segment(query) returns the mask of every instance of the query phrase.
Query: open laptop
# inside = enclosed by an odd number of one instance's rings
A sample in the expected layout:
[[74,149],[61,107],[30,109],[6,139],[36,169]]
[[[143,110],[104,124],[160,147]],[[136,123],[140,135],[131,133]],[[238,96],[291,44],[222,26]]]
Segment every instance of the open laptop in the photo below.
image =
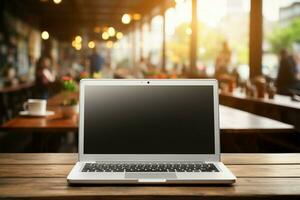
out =
[[68,175],[67,179],[69,183],[92,184],[201,184],[227,184],[234,183],[236,178],[224,165],[220,160],[219,110],[218,99],[218,85],[216,80],[182,80],[81,80],[80,85],[80,111],[79,134],[79,160]]

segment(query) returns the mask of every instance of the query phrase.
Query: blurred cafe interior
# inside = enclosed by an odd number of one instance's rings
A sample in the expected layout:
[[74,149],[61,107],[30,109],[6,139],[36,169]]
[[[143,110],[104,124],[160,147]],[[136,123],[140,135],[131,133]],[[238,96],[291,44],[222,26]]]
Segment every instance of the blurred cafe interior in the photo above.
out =
[[[217,78],[219,84],[221,151],[225,153],[300,153],[300,0],[109,0],[0,0],[0,153],[28,153],[32,152],[71,153],[77,152],[78,134],[78,87],[80,79],[86,78],[101,79],[202,79]],[[50,112],[40,116],[30,116],[27,105],[35,99],[43,99],[40,104]]]

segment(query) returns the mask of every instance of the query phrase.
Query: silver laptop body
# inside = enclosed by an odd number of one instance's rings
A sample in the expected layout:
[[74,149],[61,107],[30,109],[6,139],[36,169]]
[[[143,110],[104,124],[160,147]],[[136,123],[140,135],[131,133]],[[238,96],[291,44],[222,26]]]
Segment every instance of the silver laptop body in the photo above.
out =
[[231,184],[235,182],[236,178],[220,160],[219,108],[218,95],[218,85],[216,80],[200,80],[196,79],[186,80],[145,80],[141,79],[137,80],[91,80],[87,79],[80,82],[79,152],[78,161],[67,177],[68,182],[72,184]]

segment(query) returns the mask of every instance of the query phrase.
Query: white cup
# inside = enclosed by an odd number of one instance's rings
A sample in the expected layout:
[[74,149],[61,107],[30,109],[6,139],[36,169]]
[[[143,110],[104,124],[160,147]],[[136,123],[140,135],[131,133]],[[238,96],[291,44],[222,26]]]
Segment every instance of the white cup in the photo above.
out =
[[23,107],[25,111],[27,111],[29,115],[45,115],[46,113],[46,108],[47,102],[46,100],[38,99],[28,99],[28,101],[24,103]]

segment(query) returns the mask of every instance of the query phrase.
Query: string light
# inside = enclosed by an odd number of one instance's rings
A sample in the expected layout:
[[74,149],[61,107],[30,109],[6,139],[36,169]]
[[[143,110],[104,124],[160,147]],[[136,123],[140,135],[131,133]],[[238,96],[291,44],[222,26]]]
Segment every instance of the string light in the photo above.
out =
[[41,38],[44,40],[48,40],[50,36],[48,32],[47,31],[43,31],[41,34]]
[[77,50],[78,50],[78,51],[82,49],[82,37],[79,35],[77,35],[72,42],[72,46]]
[[81,51],[82,45],[81,43],[80,43],[76,43],[75,48],[75,49],[79,51],[80,49]]
[[109,36],[112,37],[115,35],[115,29],[113,27],[109,27],[107,33],[108,31]]
[[75,37],[75,41],[78,43],[81,43],[82,41],[82,37],[78,35],[78,36]]
[[76,43],[75,39],[73,42],[72,40],[72,45],[75,49]]
[[122,39],[123,37],[123,33],[121,32],[117,32],[116,37],[118,39]]
[[109,39],[109,35],[108,32],[103,32],[102,35],[102,39],[105,40]]
[[59,4],[63,1],[61,0],[54,0],[52,1],[56,4]]
[[91,49],[95,48],[95,42],[94,41],[90,41],[88,44],[88,47]]
[[121,19],[123,24],[129,24],[131,21],[131,16],[128,14],[123,14],[122,19]]

